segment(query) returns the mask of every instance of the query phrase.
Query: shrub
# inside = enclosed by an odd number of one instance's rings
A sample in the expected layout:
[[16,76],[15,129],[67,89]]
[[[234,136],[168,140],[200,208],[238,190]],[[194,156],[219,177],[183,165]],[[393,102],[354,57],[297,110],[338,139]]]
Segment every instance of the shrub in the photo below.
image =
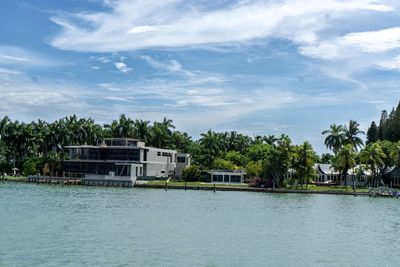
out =
[[190,165],[192,166],[185,167],[182,172],[182,176],[183,180],[190,182],[191,181],[199,181],[201,178],[201,173],[200,168],[196,165]]
[[22,169],[22,174],[25,176],[33,175],[38,173],[42,164],[42,159],[37,157],[30,157],[32,158],[28,158],[23,164]]

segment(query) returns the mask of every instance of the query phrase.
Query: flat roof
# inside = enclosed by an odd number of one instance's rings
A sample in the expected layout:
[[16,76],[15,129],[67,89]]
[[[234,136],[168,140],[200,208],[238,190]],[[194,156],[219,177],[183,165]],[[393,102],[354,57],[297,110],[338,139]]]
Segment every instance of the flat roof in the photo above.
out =
[[246,171],[242,170],[210,170],[209,172],[212,174],[218,174],[216,173],[221,174],[246,174]]

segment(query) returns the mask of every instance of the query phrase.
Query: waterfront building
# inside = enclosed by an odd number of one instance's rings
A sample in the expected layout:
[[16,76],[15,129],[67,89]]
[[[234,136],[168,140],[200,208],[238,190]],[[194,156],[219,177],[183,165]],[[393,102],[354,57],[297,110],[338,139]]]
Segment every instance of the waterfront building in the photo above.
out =
[[392,186],[395,187],[400,187],[400,168],[398,167],[392,167],[387,173],[387,178],[389,178],[387,182],[388,182],[388,184],[392,183]]
[[[183,168],[190,165],[190,156],[187,154],[179,154],[174,150],[164,149],[145,146],[145,143],[135,139],[123,138],[112,138],[105,139],[97,145],[67,146],[69,159],[63,162],[64,171],[66,176],[77,175],[86,179],[126,180],[136,181],[139,178],[147,179],[152,178],[167,178],[181,175]],[[177,162],[178,157],[180,162]]]
[[213,183],[243,183],[245,178],[246,172],[242,170],[212,170],[210,171],[211,181]]
[[366,186],[372,174],[364,165],[356,165],[355,167],[348,170],[347,176],[339,173],[339,171],[335,170],[332,164],[315,164],[314,167],[317,173],[317,177],[314,181],[315,183],[328,184],[343,184],[346,177],[346,185],[352,185],[354,180],[356,186]]
[[191,158],[190,154],[179,153],[177,154],[176,165],[175,176],[178,177],[182,177],[182,173],[184,168],[191,165]]

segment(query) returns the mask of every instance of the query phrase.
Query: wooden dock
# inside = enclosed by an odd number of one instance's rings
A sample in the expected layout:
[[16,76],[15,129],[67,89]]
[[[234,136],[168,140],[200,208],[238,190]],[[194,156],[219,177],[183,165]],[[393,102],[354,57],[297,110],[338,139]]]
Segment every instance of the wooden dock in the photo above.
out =
[[27,182],[31,183],[42,184],[50,184],[66,186],[71,185],[97,186],[120,187],[134,187],[133,181],[129,180],[125,180],[103,179],[93,179],[77,178],[65,177],[45,176],[41,176],[35,175],[37,176],[31,176],[27,177]]
[[368,190],[368,195],[371,197],[399,197],[399,193],[396,189],[385,187],[379,187],[375,188],[371,187]]

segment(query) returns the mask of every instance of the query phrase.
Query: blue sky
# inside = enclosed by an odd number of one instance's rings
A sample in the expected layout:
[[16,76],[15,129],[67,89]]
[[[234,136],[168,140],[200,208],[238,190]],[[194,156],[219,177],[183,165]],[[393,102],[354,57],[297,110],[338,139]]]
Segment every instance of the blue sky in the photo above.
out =
[[296,144],[308,139],[319,153],[324,151],[322,131],[332,123],[344,124],[351,119],[359,121],[365,131],[372,120],[377,120],[382,109],[390,109],[400,101],[400,2],[395,0],[355,0],[351,1],[333,0],[283,0],[199,1],[79,0],[57,1],[35,0],[0,0],[0,116],[8,115],[15,119],[26,121],[41,119],[54,120],[74,113],[83,117],[91,117],[100,123],[109,122],[123,112],[134,118],[161,120],[164,116],[173,119],[178,129],[189,132],[195,139],[210,128],[217,131],[234,130],[250,135],[289,134]]

